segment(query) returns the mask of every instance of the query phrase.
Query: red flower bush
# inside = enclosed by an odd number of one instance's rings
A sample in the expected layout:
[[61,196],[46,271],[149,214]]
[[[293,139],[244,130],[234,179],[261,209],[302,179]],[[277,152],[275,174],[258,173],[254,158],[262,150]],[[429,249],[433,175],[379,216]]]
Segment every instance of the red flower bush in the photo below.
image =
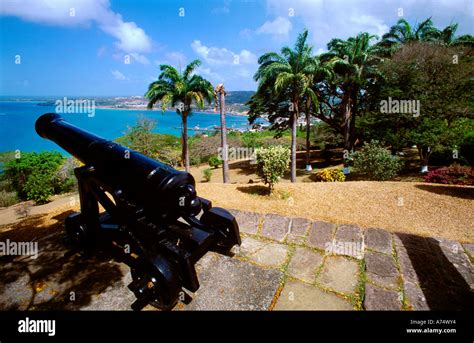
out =
[[466,185],[474,185],[474,168],[469,167],[465,167],[458,165],[451,165],[453,166],[439,168],[431,171],[424,177],[425,182],[445,184]]

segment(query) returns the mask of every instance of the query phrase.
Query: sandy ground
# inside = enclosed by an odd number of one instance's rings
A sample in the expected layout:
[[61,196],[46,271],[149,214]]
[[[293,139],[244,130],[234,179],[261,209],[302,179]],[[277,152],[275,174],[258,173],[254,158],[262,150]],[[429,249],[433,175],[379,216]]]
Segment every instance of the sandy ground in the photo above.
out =
[[241,185],[229,184],[197,184],[198,195],[212,200],[214,206],[238,209],[263,213],[277,213],[282,215],[295,216],[341,224],[356,224],[364,228],[379,227],[394,232],[403,232],[426,236],[432,236],[474,243],[474,187],[449,186],[409,182],[364,182],[324,183],[300,183],[294,184],[284,183],[277,185],[275,196],[261,195],[265,190],[262,184]]
[[[266,189],[262,184],[239,184],[197,183],[197,190],[199,195],[212,201],[214,206],[264,213],[278,213],[278,214],[332,222],[338,224],[355,224],[364,228],[373,227],[380,227],[393,232],[403,232],[426,236],[441,237],[470,243],[474,242],[474,187],[449,186],[410,182],[364,182],[277,184],[275,195],[265,195]],[[58,198],[49,204],[33,207],[30,217],[25,220],[18,219],[12,208],[0,209],[0,231],[29,226],[42,227],[57,223],[64,218],[63,213],[68,211],[79,210],[79,202],[69,195]]]

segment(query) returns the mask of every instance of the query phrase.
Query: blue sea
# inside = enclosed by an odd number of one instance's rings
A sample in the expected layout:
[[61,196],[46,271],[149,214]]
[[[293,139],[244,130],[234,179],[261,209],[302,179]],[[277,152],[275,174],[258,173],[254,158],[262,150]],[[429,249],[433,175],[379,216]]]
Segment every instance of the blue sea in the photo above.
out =
[[[49,150],[55,150],[65,153],[59,146],[52,142],[38,136],[35,130],[35,121],[41,114],[55,111],[55,106],[40,106],[37,101],[0,101],[0,151],[9,151],[18,150],[27,152]],[[154,132],[180,136],[181,118],[173,111],[167,111],[163,113],[159,110],[153,110],[95,109],[95,114],[91,118],[87,113],[67,114],[61,114],[67,121],[81,128],[107,139],[112,140],[124,135],[129,127],[135,125],[141,116],[155,120],[157,125]],[[188,118],[188,128],[214,128],[215,125],[220,126],[220,117],[218,113],[211,113],[195,112]],[[248,128],[248,121],[246,116],[226,115],[226,123],[228,128],[244,129]],[[192,135],[196,132],[189,130],[187,134]]]

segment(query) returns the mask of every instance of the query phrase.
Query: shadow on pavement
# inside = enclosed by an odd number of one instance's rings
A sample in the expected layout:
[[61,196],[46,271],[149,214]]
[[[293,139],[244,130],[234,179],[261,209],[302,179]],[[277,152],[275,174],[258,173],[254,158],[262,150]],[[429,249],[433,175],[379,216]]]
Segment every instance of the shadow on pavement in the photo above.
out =
[[110,262],[113,257],[113,252],[99,252],[90,256],[70,251],[63,241],[64,235],[63,220],[73,211],[67,211],[55,217],[57,222],[42,227],[44,215],[27,219],[14,225],[13,229],[6,232],[0,233],[0,241],[4,242],[8,239],[12,242],[25,242],[34,241],[38,242],[38,255],[36,259],[29,256],[0,256],[0,272],[2,276],[0,280],[0,310],[71,310],[78,309],[90,303],[93,295],[99,294],[111,285],[121,280],[123,276],[123,272],[117,263]]
[[[426,300],[428,307],[432,310],[470,310],[474,309],[474,293],[465,279],[453,264],[454,263],[468,274],[471,272],[468,267],[462,265],[463,260],[461,257],[464,253],[453,245],[449,246],[448,243],[431,238],[427,238],[403,233],[396,233],[407,252],[408,256]],[[403,260],[401,263],[403,269]]]

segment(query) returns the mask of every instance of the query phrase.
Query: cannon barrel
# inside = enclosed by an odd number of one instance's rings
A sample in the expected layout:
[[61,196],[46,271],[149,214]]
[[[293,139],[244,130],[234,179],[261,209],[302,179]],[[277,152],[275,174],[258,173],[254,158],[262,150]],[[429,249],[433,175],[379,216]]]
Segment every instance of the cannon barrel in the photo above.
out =
[[136,204],[141,205],[150,217],[157,217],[161,220],[172,221],[184,214],[192,216],[198,214],[201,210],[201,203],[195,192],[195,181],[192,175],[186,172],[178,171],[171,167],[111,141],[102,138],[79,128],[69,123],[56,113],[47,113],[37,119],[35,129],[40,136],[53,141],[86,165],[93,168],[96,176],[101,182],[110,186],[115,189],[119,189],[132,201]]

